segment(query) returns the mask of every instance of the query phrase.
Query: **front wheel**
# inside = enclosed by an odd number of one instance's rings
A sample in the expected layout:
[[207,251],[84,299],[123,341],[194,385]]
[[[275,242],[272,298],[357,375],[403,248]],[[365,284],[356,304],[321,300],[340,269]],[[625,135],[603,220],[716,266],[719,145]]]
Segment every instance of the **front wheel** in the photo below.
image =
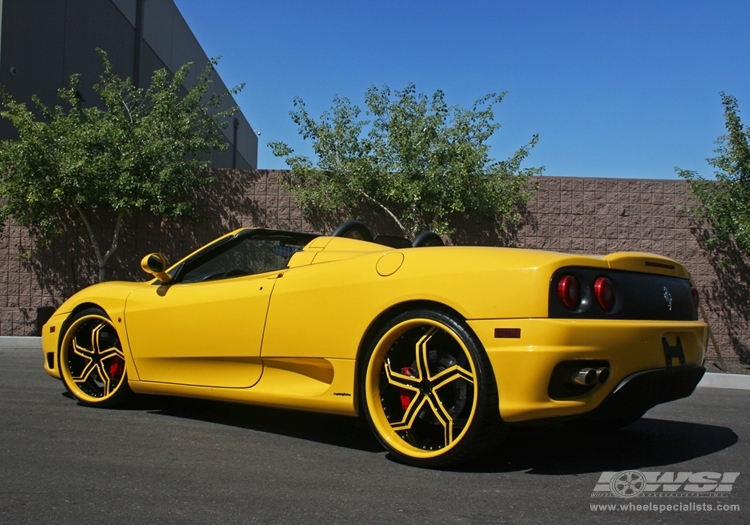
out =
[[384,326],[374,338],[365,356],[360,384],[365,415],[376,436],[395,458],[407,464],[426,467],[441,467],[466,461],[490,449],[502,439],[504,428],[499,413],[497,388],[489,361],[479,341],[463,320],[443,312],[425,309],[407,312],[396,317]]
[[86,405],[102,407],[111,407],[120,406],[130,399],[132,393],[127,382],[126,363],[119,334],[105,312],[97,308],[90,308],[82,311],[73,316],[66,325],[59,353],[61,377],[66,388],[77,400]]

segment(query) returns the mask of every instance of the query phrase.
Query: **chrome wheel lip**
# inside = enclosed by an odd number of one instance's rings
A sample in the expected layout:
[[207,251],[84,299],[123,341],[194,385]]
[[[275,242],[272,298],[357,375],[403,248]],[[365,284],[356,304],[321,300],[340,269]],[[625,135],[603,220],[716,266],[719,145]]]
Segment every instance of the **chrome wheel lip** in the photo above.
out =
[[[96,404],[109,400],[127,383],[126,362],[119,335],[115,327],[107,317],[99,314],[91,313],[74,320],[66,329],[60,348],[60,355],[59,359],[61,375],[67,387],[76,398],[87,403]],[[111,345],[102,345],[102,332],[108,328],[117,336]],[[87,323],[95,324],[89,333],[78,335],[79,330]],[[120,362],[122,369],[115,368],[113,373],[114,358]],[[72,359],[84,360],[73,367]]]
[[[373,349],[365,374],[365,403],[373,425],[382,441],[390,448],[403,455],[416,459],[428,459],[446,454],[458,445],[466,435],[476,414],[479,395],[476,364],[466,344],[454,330],[443,322],[427,317],[417,316],[397,323],[382,335]],[[428,343],[430,339],[441,331],[450,336],[459,348],[466,361],[468,370],[461,366],[455,365],[435,373],[429,371]],[[455,419],[442,402],[438,391],[459,378],[465,379],[471,391],[471,404],[467,418],[457,433],[454,427]],[[425,404],[445,431],[444,446],[430,449],[417,442],[410,443],[398,432],[408,433],[420,413],[424,413]],[[427,331],[415,345],[415,377],[393,369],[388,355],[396,341],[403,335],[414,329],[428,327]],[[401,419],[395,422],[388,420],[380,386],[384,375],[389,385],[415,392]],[[430,393],[425,392],[425,381],[431,385]]]

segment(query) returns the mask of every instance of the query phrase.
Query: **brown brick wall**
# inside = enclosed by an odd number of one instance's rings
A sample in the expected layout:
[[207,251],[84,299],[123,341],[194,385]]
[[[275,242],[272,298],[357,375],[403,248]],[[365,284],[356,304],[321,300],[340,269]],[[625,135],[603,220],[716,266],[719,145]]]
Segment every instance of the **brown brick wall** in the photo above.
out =
[[[511,237],[498,234],[492,225],[474,224],[470,218],[462,222],[458,238],[462,244],[494,244],[509,243],[521,247],[601,255],[617,251],[640,251],[657,253],[676,259],[689,269],[704,301],[709,321],[723,355],[750,361],[748,274],[746,261],[735,253],[705,249],[706,230],[684,209],[690,202],[687,183],[679,180],[597,179],[566,177],[539,177],[536,198],[529,204],[526,224]],[[330,232],[331,221],[310,224],[303,219],[292,198],[279,188],[277,179],[286,172],[265,171],[215,170],[216,182],[200,196],[199,221],[160,220],[145,214],[138,214],[126,220],[119,249],[109,264],[109,279],[142,279],[138,262],[145,253],[160,250],[172,261],[227,231],[242,226],[252,226]],[[36,249],[23,228],[8,225],[0,239],[0,335],[33,335],[37,329],[37,307],[58,306],[70,294],[93,281],[96,274],[95,261],[81,231],[70,226],[66,235],[54,240],[49,246]],[[366,213],[364,219],[381,233],[396,233],[386,219],[374,213]],[[102,239],[111,234],[111,218],[97,218]]]
[[[518,232],[517,244],[522,247],[599,255],[620,251],[638,251],[655,253],[673,258],[686,266],[700,292],[709,322],[723,355],[750,361],[750,332],[748,325],[750,298],[747,291],[750,280],[747,263],[738,254],[705,249],[705,238],[709,233],[685,208],[694,202],[690,197],[686,181],[670,180],[596,179],[564,177],[540,177],[536,199],[529,204],[531,221]],[[711,348],[708,355],[715,354]]]

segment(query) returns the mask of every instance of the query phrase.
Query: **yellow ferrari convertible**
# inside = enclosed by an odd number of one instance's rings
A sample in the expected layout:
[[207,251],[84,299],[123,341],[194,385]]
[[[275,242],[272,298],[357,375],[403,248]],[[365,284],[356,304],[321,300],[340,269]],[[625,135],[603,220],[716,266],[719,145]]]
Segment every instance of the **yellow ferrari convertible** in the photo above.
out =
[[707,327],[697,316],[698,295],[685,268],[673,260],[645,253],[615,253],[601,257],[508,248],[443,246],[439,236],[426,231],[413,241],[372,235],[362,223],[349,220],[329,236],[265,229],[238,229],[169,266],[162,254],[148,254],[140,264],[152,279],[146,282],[105,282],[83,289],[61,305],[42,330],[44,366],[83,405],[115,408],[137,394],[183,396],[365,417],[378,439],[396,459],[413,465],[436,467],[466,461],[497,445],[510,425],[553,420],[591,428],[612,429],[632,423],[657,404],[690,395],[702,376]]

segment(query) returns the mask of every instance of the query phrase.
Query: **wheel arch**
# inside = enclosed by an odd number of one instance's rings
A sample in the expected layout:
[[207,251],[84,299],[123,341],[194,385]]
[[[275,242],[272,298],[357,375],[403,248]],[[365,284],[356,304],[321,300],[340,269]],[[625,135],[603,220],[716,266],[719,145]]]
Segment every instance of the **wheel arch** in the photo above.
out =
[[104,307],[94,302],[84,302],[75,306],[68,314],[61,326],[60,333],[57,344],[57,352],[59,356],[60,347],[66,331],[71,321],[78,313],[87,309],[94,308],[98,309],[105,313],[109,318],[109,315]]
[[[99,304],[92,302],[88,301],[80,304],[75,307],[70,313],[69,317],[70,317],[86,309],[92,308],[96,308],[101,310],[106,313],[106,309]],[[109,317],[109,314],[106,315]]]

